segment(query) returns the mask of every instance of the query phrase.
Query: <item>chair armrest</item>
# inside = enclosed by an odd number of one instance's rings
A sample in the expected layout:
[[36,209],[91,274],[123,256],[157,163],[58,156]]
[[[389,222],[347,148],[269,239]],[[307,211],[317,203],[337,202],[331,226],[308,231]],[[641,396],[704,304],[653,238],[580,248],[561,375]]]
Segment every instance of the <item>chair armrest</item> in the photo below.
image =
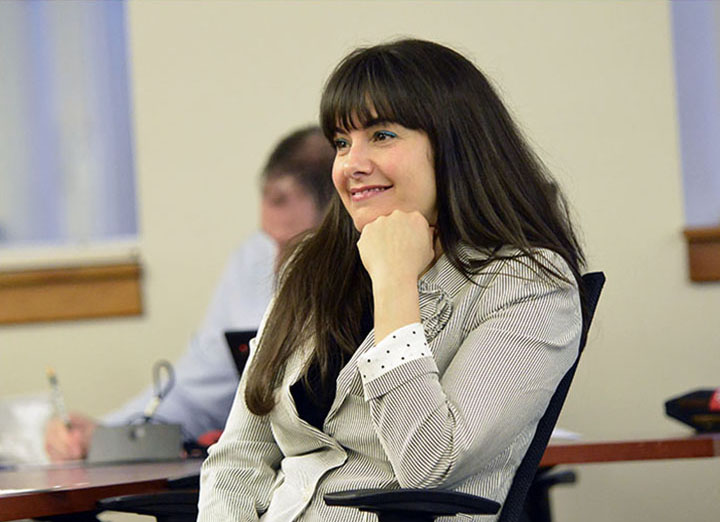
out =
[[537,489],[541,488],[549,490],[553,486],[561,484],[572,484],[577,482],[577,474],[572,470],[563,470],[565,471],[553,472],[548,471],[544,473],[538,472],[532,483],[531,487]]
[[379,513],[386,512],[396,512],[424,514],[439,516],[452,516],[459,513],[472,514],[496,514],[500,508],[500,503],[481,497],[458,492],[438,489],[359,489],[325,494],[324,499],[326,504],[332,506],[354,507],[364,511]]
[[98,509],[154,516],[159,520],[179,522],[192,521],[197,520],[198,510],[197,506],[199,494],[197,490],[177,490],[156,493],[129,495],[110,497],[97,501]]
[[200,475],[197,473],[187,475],[171,478],[168,479],[167,484],[168,488],[172,490],[187,489],[199,489],[200,485]]

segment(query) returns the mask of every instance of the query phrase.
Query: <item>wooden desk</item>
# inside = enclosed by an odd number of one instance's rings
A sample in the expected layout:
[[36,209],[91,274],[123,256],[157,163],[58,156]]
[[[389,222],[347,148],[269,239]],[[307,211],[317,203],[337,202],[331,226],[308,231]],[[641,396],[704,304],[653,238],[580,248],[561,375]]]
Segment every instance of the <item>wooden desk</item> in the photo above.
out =
[[[15,489],[27,489],[31,491],[0,494],[0,521],[90,511],[95,509],[97,500],[114,496],[167,490],[167,479],[200,472],[201,460],[190,460],[181,462],[103,466],[88,466],[74,465],[45,468],[33,468],[11,471],[0,471],[0,490]],[[570,464],[667,459],[700,458],[720,456],[720,434],[679,438],[592,442],[551,442],[541,462],[541,467]]]
[[[627,440],[615,441],[588,441],[566,442],[551,441],[540,462],[540,469],[528,493],[525,507],[528,520],[535,522],[552,522],[552,515],[548,489],[558,480],[563,483],[559,474],[554,475],[543,473],[558,465],[571,464],[601,463],[674,459],[706,458],[720,456],[720,434],[658,439]],[[574,477],[566,476],[565,478],[574,481]]]
[[581,441],[565,442],[552,441],[546,450],[540,463],[540,467],[548,467],[563,464],[598,463],[607,462],[671,459],[700,458],[720,456],[720,434],[712,434],[678,438],[590,442]]
[[[99,499],[121,495],[167,490],[167,479],[200,472],[201,460],[192,459],[186,461],[99,466],[85,466],[78,464],[50,467],[35,467],[16,470],[0,471],[0,521],[81,512],[94,510]],[[3,494],[1,490],[30,490]]]

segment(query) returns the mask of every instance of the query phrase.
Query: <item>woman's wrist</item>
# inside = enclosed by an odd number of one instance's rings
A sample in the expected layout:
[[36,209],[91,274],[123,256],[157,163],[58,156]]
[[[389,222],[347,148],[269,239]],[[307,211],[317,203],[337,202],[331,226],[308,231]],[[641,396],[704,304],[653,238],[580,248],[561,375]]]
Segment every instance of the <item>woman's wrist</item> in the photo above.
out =
[[380,293],[404,292],[411,293],[417,290],[417,283],[418,279],[417,275],[410,273],[396,273],[386,272],[388,273],[371,275],[373,295]]
[[373,281],[375,341],[377,343],[395,330],[406,325],[420,321],[419,299],[416,279],[408,278],[392,279],[380,282]]

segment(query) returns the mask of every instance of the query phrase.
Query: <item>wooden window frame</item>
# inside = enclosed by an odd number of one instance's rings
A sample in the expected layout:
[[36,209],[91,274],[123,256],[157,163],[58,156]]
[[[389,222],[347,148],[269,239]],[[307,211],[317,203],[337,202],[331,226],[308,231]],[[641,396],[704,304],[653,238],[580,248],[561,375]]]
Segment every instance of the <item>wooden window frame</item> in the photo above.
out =
[[715,227],[691,228],[684,229],[684,235],[687,241],[690,279],[695,282],[699,282],[720,281],[720,226]]
[[121,263],[93,264],[47,268],[6,270],[0,271],[0,324],[11,324],[120,316],[142,315],[141,277],[143,272],[140,263],[135,261]]

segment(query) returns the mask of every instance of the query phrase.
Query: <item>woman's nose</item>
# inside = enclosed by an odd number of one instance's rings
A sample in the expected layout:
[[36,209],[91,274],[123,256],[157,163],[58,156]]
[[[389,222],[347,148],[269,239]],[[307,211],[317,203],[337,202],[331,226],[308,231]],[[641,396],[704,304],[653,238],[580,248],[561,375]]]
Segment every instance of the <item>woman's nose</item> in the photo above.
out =
[[349,177],[360,177],[369,174],[372,170],[373,164],[368,152],[367,147],[364,143],[358,143],[356,140],[350,147],[345,157],[344,170],[345,175]]

